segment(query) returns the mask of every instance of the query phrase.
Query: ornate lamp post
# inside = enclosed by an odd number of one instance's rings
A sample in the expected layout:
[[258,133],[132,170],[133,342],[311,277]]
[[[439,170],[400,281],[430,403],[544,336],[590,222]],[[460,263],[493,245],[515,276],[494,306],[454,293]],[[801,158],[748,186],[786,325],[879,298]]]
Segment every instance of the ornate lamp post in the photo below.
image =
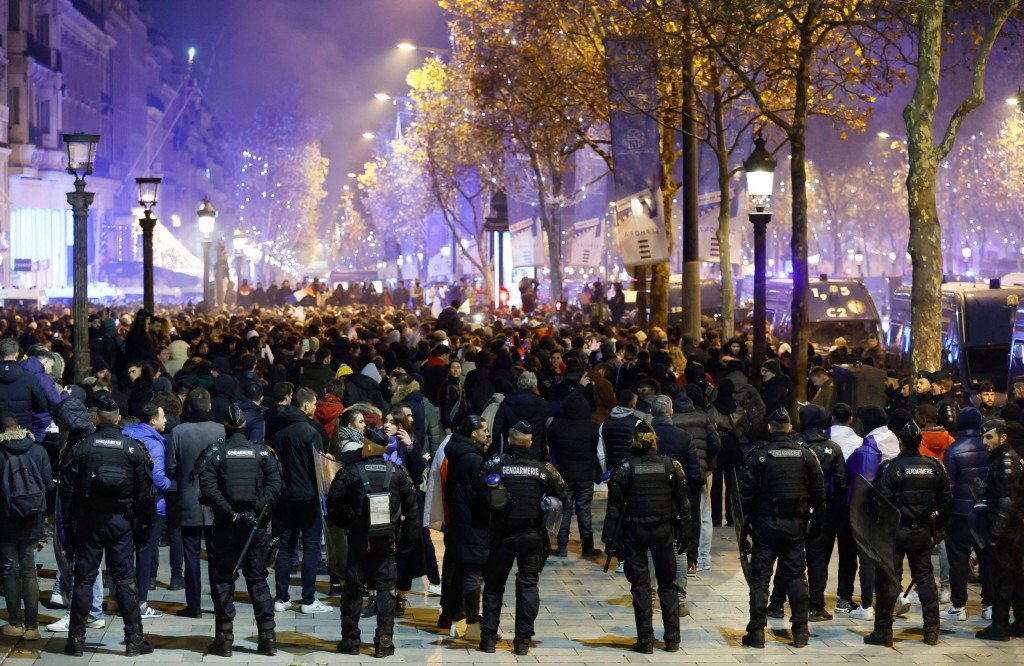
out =
[[157,219],[152,216],[152,208],[157,204],[159,187],[162,179],[153,177],[136,178],[139,192],[138,200],[144,211],[144,216],[138,220],[143,233],[143,267],[144,307],[148,312],[153,313],[155,309],[153,255],[153,233]]
[[67,172],[75,177],[74,192],[67,193],[67,200],[73,210],[74,238],[73,263],[73,317],[74,321],[73,356],[74,382],[79,385],[85,378],[90,366],[87,319],[88,315],[88,210],[94,199],[94,193],[85,191],[86,184],[85,177],[93,172],[96,149],[100,135],[75,133],[63,135],[67,157]]
[[216,218],[216,211],[212,206],[207,195],[197,213],[199,231],[203,234],[202,241],[204,265],[203,274],[203,297],[204,303],[207,308],[211,307],[212,299],[212,286],[209,278],[211,257],[212,234],[214,230]]
[[769,205],[772,194],[776,161],[766,149],[764,140],[759,133],[755,136],[755,149],[744,163],[749,200],[756,210],[747,214],[754,228],[755,274],[754,288],[753,339],[753,372],[758,373],[765,355],[766,320],[766,229],[771,220],[772,212],[765,212],[765,208]]
[[236,265],[236,288],[240,287],[242,282],[246,241],[246,239],[241,230],[237,229],[233,233],[232,245],[234,250]]

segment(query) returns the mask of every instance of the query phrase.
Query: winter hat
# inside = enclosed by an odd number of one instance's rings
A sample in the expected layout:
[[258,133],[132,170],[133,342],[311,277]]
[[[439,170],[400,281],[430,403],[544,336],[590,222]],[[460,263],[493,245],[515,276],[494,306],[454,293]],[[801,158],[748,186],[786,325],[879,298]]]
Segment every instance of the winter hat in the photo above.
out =
[[801,430],[804,431],[811,429],[824,429],[828,421],[828,415],[824,408],[820,406],[812,404],[807,404],[800,407],[798,414],[799,416]]
[[779,375],[782,373],[781,368],[781,364],[777,358],[770,358],[763,363],[761,367],[765,370],[769,371],[774,375]]
[[[870,432],[876,429],[887,425],[887,419],[884,411],[880,406],[874,405],[866,405],[857,409],[855,415],[860,419],[864,429],[865,434]],[[895,411],[888,422],[889,427],[893,426],[892,418],[896,413]],[[899,425],[895,430],[897,433],[904,423]]]
[[982,419],[980,411],[973,407],[968,407],[961,410],[958,414],[956,420],[956,427],[958,431],[969,430],[977,430],[980,428]]

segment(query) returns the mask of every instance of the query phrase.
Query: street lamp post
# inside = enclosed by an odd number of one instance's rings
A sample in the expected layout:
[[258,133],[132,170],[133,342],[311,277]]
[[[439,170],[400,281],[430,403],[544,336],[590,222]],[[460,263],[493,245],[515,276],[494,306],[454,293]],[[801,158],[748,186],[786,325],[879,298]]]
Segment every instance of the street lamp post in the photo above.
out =
[[212,235],[215,225],[216,211],[212,206],[207,195],[197,213],[199,231],[203,234],[202,241],[204,266],[203,271],[203,300],[206,308],[210,308],[212,299],[212,287],[209,277],[210,271]]
[[490,255],[492,266],[496,267],[497,275],[493,300],[496,308],[500,306],[499,297],[504,286],[504,236],[509,230],[509,224],[507,196],[504,190],[497,190],[491,195],[490,204],[490,213],[485,219],[485,230],[490,233]]
[[161,178],[136,178],[139,192],[139,202],[144,210],[143,217],[138,220],[143,234],[143,268],[144,308],[152,314],[155,310],[153,252],[153,233],[157,219],[152,216],[152,208],[156,205]]
[[236,229],[233,235],[232,244],[234,251],[236,263],[236,288],[240,288],[242,282],[246,242],[246,238],[239,229]]
[[90,366],[87,319],[88,315],[88,210],[94,199],[94,193],[85,191],[86,184],[85,176],[92,173],[99,135],[75,133],[63,135],[67,157],[67,172],[75,177],[74,192],[67,193],[67,200],[73,210],[74,238],[73,263],[73,317],[74,323],[73,360],[74,382],[79,385],[85,379]]
[[762,136],[758,133],[756,137],[754,150],[744,163],[749,200],[756,210],[747,214],[754,228],[755,274],[754,288],[753,339],[753,372],[759,372],[765,356],[766,327],[766,230],[773,214],[765,211],[771,199],[776,161],[767,150]]

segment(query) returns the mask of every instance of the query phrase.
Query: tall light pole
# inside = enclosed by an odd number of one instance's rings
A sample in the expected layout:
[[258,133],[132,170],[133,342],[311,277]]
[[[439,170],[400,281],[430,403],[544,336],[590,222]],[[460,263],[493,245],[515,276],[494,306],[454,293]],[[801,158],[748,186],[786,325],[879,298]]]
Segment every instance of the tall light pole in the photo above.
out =
[[756,210],[747,214],[754,228],[755,270],[753,327],[753,373],[759,372],[765,356],[766,326],[766,230],[772,216],[771,212],[765,212],[765,208],[769,205],[772,194],[776,161],[767,150],[762,136],[758,133],[755,138],[755,149],[744,163],[749,200]]
[[210,271],[212,235],[215,226],[216,212],[210,202],[209,197],[205,196],[202,205],[197,213],[198,227],[203,236],[202,241],[204,265],[202,281],[203,281],[203,298],[204,304],[207,309],[211,308],[212,294],[212,285],[209,278]]
[[246,239],[241,230],[237,228],[233,234],[232,244],[234,252],[236,264],[236,289],[240,288],[243,278],[244,254],[246,243]]
[[88,316],[88,210],[94,199],[94,193],[85,191],[86,184],[85,177],[93,172],[96,149],[100,135],[74,133],[63,135],[67,159],[67,172],[75,177],[74,192],[67,193],[67,200],[73,210],[74,238],[73,263],[73,318],[74,322],[73,359],[74,382],[80,385],[87,375],[90,367],[87,320]]
[[492,193],[489,206],[490,212],[486,218],[484,228],[490,235],[490,256],[491,262],[497,273],[497,278],[494,282],[495,286],[493,300],[496,310],[500,305],[500,298],[501,291],[504,287],[504,237],[509,231],[509,224],[507,194],[502,188]]
[[144,210],[143,217],[138,220],[143,234],[143,287],[144,309],[153,314],[155,310],[153,251],[153,233],[157,219],[152,216],[152,208],[156,205],[161,178],[149,177],[145,178],[136,178],[139,192],[139,202]]

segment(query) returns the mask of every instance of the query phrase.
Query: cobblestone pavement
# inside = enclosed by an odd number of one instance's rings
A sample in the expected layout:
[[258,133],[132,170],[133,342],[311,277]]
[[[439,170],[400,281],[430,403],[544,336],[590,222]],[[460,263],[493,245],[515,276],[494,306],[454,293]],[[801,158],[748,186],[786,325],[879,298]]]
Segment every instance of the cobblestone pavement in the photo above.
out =
[[[906,618],[897,618],[895,650],[863,645],[861,637],[871,630],[870,622],[842,619],[812,624],[810,646],[799,651],[789,646],[788,620],[770,620],[766,650],[746,649],[739,644],[747,619],[747,589],[738,565],[732,528],[715,529],[712,569],[689,579],[688,602],[693,615],[682,620],[681,651],[672,655],[661,651],[659,642],[654,655],[640,655],[628,651],[636,637],[628,585],[622,575],[601,572],[601,562],[581,558],[578,540],[571,541],[569,558],[550,558],[541,578],[541,607],[533,646],[528,657],[515,657],[510,650],[514,608],[514,579],[507,587],[502,618],[506,636],[495,655],[480,654],[468,641],[450,638],[433,627],[438,613],[438,597],[426,597],[424,583],[417,583],[409,596],[409,610],[396,621],[396,654],[389,662],[484,664],[499,662],[600,664],[621,663],[813,663],[817,666],[867,662],[914,664],[1024,663],[1024,638],[1001,644],[976,640],[973,633],[988,623],[981,620],[977,587],[972,585],[967,622],[944,621],[940,645],[928,648],[921,641],[920,606],[914,606]],[[311,616],[292,611],[277,614],[279,655],[267,658],[256,654],[256,630],[244,586],[238,597],[234,658],[227,660],[205,654],[213,632],[212,604],[207,596],[201,621],[175,617],[172,613],[183,606],[184,592],[167,592],[167,550],[162,548],[159,590],[150,593],[150,604],[166,614],[161,618],[145,621],[145,634],[157,648],[155,654],[140,658],[137,662],[292,664],[381,663],[372,657],[373,619],[363,620],[363,649],[360,657],[339,655],[334,648],[340,637],[339,610]],[[25,664],[36,659],[47,664],[128,663],[123,654],[122,624],[118,616],[108,614],[106,629],[88,631],[86,657],[76,659],[62,655],[65,634],[43,633],[43,640],[33,643],[0,637],[0,656],[3,664]],[[49,547],[39,555],[43,567],[42,598],[48,600],[53,574],[53,556]],[[598,535],[604,508],[604,493],[595,496],[594,514]],[[41,608],[40,625],[59,619],[62,610]],[[317,584],[323,599],[328,589],[325,576]],[[835,590],[835,556],[828,590]],[[655,612],[656,635],[661,638],[660,616]],[[338,597],[325,597],[336,608]]]

